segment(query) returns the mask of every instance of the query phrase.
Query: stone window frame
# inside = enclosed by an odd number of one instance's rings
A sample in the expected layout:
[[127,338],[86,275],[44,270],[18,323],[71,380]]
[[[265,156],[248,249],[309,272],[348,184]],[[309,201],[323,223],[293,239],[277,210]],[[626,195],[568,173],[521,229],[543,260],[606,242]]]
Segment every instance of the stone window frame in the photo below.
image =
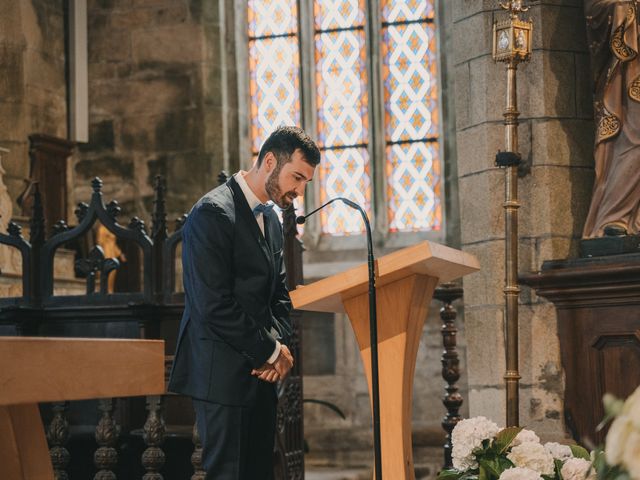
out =
[[[447,198],[449,187],[446,170],[446,161],[453,148],[445,140],[445,131],[455,132],[455,120],[446,120],[447,102],[443,97],[443,69],[444,65],[442,44],[446,42],[441,26],[443,22],[442,10],[444,1],[434,0],[438,66],[439,141],[440,181],[440,198],[442,211],[441,228],[437,231],[401,232],[389,232],[385,169],[386,164],[384,124],[384,94],[382,85],[381,42],[370,43],[370,32],[380,39],[381,22],[380,17],[382,0],[370,0],[366,3],[374,7],[373,12],[366,10],[366,22],[376,27],[367,31],[366,36],[369,107],[375,125],[368,148],[369,158],[377,160],[372,165],[372,207],[374,214],[370,220],[375,245],[386,250],[401,248],[426,240],[443,243],[447,240],[449,227],[447,219],[450,202]],[[248,41],[246,0],[233,0],[235,13],[236,66],[238,74],[238,97],[241,159],[240,167],[248,169],[253,157],[251,145],[251,124],[249,102]],[[304,92],[315,92],[315,66],[313,0],[297,0],[299,11],[299,27],[301,110],[302,127],[313,136],[317,130],[315,114],[316,108],[315,96]],[[306,249],[321,252],[363,249],[366,245],[365,233],[339,236],[324,234],[321,230],[320,217],[317,213],[306,222],[303,237]],[[305,211],[310,211],[320,205],[319,183],[314,179],[307,187],[305,198]],[[376,65],[371,58],[381,59]]]

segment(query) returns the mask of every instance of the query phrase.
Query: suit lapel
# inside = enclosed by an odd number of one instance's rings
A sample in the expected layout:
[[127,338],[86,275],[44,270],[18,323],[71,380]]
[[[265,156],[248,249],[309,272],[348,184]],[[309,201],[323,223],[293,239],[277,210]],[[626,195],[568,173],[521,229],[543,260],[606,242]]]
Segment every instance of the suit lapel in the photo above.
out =
[[[244,222],[248,225],[253,237],[258,244],[268,263],[271,275],[273,275],[274,266],[272,256],[266,240],[259,227],[254,214],[251,210],[244,194],[234,177],[232,177],[227,181],[233,193],[234,201],[238,213]],[[265,220],[265,235],[267,231],[267,225],[266,216],[262,215]]]

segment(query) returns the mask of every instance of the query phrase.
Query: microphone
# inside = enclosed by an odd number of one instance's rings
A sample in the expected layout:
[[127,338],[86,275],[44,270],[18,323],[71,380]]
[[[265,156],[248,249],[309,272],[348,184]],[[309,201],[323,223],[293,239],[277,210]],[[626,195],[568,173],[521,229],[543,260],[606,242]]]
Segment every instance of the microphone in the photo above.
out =
[[368,259],[368,285],[370,332],[371,362],[373,423],[375,476],[375,480],[382,480],[381,444],[380,417],[379,374],[378,357],[376,292],[375,285],[375,263],[373,249],[372,235],[368,217],[364,209],[356,203],[348,199],[341,197],[335,197],[319,207],[307,214],[296,217],[296,223],[300,225],[304,224],[307,218],[334,202],[339,201],[360,212],[366,227]]
[[330,200],[324,204],[307,214],[296,217],[296,224],[301,225],[305,223],[306,219],[335,201],[341,201],[345,204],[354,209],[359,211],[365,220],[365,222],[368,226],[368,219],[365,212],[359,205],[352,201],[348,199],[341,197],[337,197]]

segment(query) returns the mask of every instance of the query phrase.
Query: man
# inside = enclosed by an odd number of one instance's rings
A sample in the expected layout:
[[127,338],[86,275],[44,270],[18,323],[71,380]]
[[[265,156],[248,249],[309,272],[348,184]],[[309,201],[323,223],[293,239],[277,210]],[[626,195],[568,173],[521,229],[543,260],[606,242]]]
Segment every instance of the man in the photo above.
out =
[[276,214],[265,202],[270,201],[286,209],[298,195],[302,195],[320,160],[320,152],[312,140],[298,127],[281,127],[271,134],[262,147],[255,165],[247,172],[239,172],[225,184],[209,192],[194,205],[183,228],[183,257],[185,308],[180,327],[169,391],[192,396],[198,430],[203,446],[203,465],[209,480],[271,480],[277,401],[275,382],[285,378],[294,362],[287,346],[290,334],[289,313],[291,306],[285,282],[282,228]]

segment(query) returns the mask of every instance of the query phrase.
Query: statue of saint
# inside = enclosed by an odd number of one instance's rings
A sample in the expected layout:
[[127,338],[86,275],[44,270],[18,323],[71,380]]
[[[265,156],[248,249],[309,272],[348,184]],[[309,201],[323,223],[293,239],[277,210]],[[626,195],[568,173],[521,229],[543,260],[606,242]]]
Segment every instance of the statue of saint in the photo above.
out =
[[591,205],[583,232],[583,238],[607,236],[636,235],[640,233],[640,95],[639,20],[638,13],[640,0],[585,0],[585,13],[587,21],[587,32],[591,54],[591,64],[594,77],[594,101],[597,130],[594,150],[596,175]]

